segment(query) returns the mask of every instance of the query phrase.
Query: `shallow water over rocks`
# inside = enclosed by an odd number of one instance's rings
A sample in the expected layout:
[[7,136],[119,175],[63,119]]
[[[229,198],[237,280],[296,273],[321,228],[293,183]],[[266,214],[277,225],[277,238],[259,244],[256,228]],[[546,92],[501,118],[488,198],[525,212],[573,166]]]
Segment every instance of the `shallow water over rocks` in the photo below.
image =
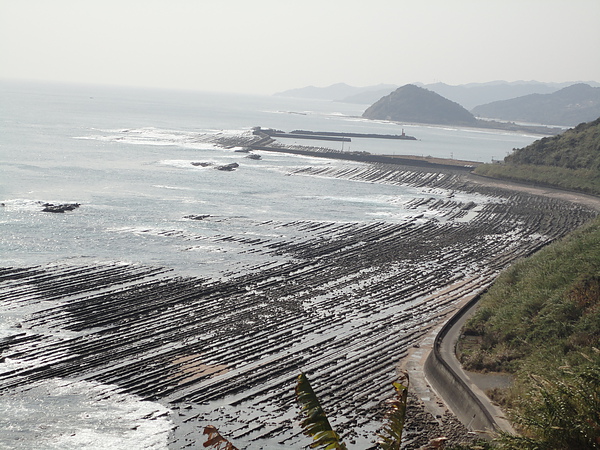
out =
[[[295,375],[306,371],[336,424],[358,448],[368,442],[378,424],[371,419],[380,402],[390,396],[396,364],[423,335],[453,309],[453,304],[465,293],[485,288],[501,269],[582,223],[596,213],[569,203],[531,195],[473,187],[456,174],[428,173],[385,166],[371,166],[359,171],[338,168],[297,170],[302,176],[339,177],[451,190],[450,197],[412,200],[404,208],[416,211],[403,221],[343,222],[295,221],[250,222],[253,233],[228,236],[202,236],[203,246],[223,240],[237,244],[237,251],[254,256],[251,264],[234,267],[221,279],[180,276],[171,270],[123,263],[46,265],[37,267],[3,269],[0,290],[2,317],[10,317],[12,328],[2,339],[1,390],[17,399],[30,385],[55,379],[82,380],[118,387],[123,392],[164,405],[170,409],[171,449],[202,442],[202,426],[211,424],[246,448],[299,448],[307,443],[297,424],[293,393]],[[192,243],[196,236],[167,228],[159,233],[163,238]],[[201,223],[223,219],[203,215]]]

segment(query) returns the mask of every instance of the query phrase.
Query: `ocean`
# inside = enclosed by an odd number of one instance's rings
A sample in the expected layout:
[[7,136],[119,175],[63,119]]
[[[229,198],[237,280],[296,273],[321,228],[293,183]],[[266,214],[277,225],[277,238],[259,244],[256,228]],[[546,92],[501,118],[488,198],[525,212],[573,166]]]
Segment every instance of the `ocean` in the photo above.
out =
[[[417,139],[394,141],[353,138],[352,143],[296,142],[300,145],[320,145],[346,151],[367,151],[375,154],[428,156],[490,162],[532,142],[539,136],[486,130],[370,121],[359,117],[368,105],[262,96],[6,81],[0,82],[0,267],[8,268],[122,265],[166,268],[178,277],[193,277],[221,284],[263,268],[278,267],[300,257],[278,252],[254,251],[249,247],[257,242],[303,242],[309,239],[305,224],[328,224],[340,231],[345,227],[401,227],[406,225],[450,221],[438,207],[450,198],[458,205],[504,203],[486,194],[407,184],[326,175],[365,169],[365,164],[258,151],[262,159],[252,161],[234,149],[216,146],[214,137],[248,135],[255,126],[286,131],[303,130],[412,135]],[[117,385],[88,378],[51,378],[0,390],[0,448],[45,449],[142,449],[183,448],[184,436],[171,437],[176,418],[165,401],[147,400]],[[13,302],[9,294],[0,301],[1,380],[7,380],[26,363],[34,367],[38,360],[21,361],[9,343],[22,332],[60,339],[75,331],[27,328],[28,320],[50,305],[62,306],[60,298],[53,303]],[[78,209],[62,214],[42,212],[43,204],[79,203]],[[203,415],[226,404],[222,399],[206,403]],[[240,165],[233,171],[213,170],[217,166],[234,162]],[[456,220],[456,226],[469,222],[476,212]],[[250,440],[247,448],[271,448],[257,446]],[[369,319],[360,315],[354,325]],[[526,239],[538,238],[532,230]]]
[[[208,214],[218,216],[237,216],[246,220],[367,220],[379,217],[403,219],[403,212],[392,199],[398,195],[398,187],[350,183],[337,180],[292,178],[286,176],[289,171],[307,164],[306,158],[277,154],[263,155],[262,161],[245,160],[239,154],[197,141],[200,134],[248,132],[254,126],[284,130],[349,131],[364,133],[399,134],[403,129],[418,140],[391,141],[376,139],[355,139],[350,143],[325,143],[336,150],[367,151],[377,154],[419,155],[488,162],[534,141],[536,136],[460,128],[374,122],[359,117],[366,106],[334,102],[223,94],[82,86],[5,83],[0,85],[2,139],[0,146],[2,173],[0,200],[5,204],[0,251],[5,264],[39,264],[66,259],[120,260],[174,266],[185,270],[202,264],[192,252],[190,260],[181,261],[179,249],[166,248],[161,239],[138,239],[136,229],[158,229],[174,221],[185,228],[186,224],[181,218],[187,214]],[[78,202],[85,206],[72,217],[59,217],[33,213],[40,209],[36,202]],[[189,164],[197,160],[218,164],[237,162],[243,166],[233,175]],[[313,158],[308,165],[338,164]],[[302,145],[317,145],[310,141],[302,141]]]

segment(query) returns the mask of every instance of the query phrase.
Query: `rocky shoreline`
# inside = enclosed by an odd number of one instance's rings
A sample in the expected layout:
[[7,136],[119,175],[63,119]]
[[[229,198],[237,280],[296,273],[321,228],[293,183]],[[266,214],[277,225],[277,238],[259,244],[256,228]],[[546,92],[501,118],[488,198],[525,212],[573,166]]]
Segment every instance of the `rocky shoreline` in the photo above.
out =
[[[507,265],[568,233],[598,214],[596,209],[556,198],[475,183],[465,172],[393,164],[350,164],[346,167],[301,167],[289,175],[331,177],[365,182],[394,184],[448,192],[448,197],[415,198],[403,206],[415,213],[402,224],[382,221],[347,223],[305,221],[251,223],[259,235],[212,236],[238,244],[242,252],[251,252],[271,261],[220,279],[182,278],[168,269],[119,264],[74,265],[0,269],[0,304],[3,308],[31,310],[1,342],[0,390],[8,395],[37,382],[53,378],[94,380],[170,407],[173,425],[169,446],[175,450],[201,444],[203,425],[212,424],[243,448],[302,448],[308,443],[298,428],[293,396],[294,379],[300,370],[307,373],[336,425],[357,448],[369,439],[382,401],[392,395],[391,383],[399,362],[449,316],[466,294],[486,287]],[[421,398],[411,398],[406,448],[419,448],[428,437],[448,436],[455,443],[471,436],[445,412],[437,417],[424,409]],[[209,238],[164,230],[164,236],[190,243]],[[196,212],[186,220],[216,221],[229,220]],[[254,140],[246,136],[235,142]]]

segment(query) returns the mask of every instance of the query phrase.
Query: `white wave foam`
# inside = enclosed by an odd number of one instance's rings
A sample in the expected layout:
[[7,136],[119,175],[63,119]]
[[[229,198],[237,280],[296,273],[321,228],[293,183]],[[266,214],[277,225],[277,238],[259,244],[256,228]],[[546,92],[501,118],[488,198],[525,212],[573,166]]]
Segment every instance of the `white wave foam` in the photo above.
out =
[[[7,211],[39,211],[46,202],[45,201],[24,199],[9,199],[1,202],[3,208]],[[66,203],[64,202],[56,202],[59,203]]]
[[184,191],[189,190],[193,190],[190,188],[176,186],[160,185],[153,185],[152,187],[161,189],[174,190],[182,190]]
[[119,129],[105,130],[93,129],[93,131],[98,131],[102,134],[94,134],[86,136],[78,136],[73,138],[78,139],[87,139],[111,142],[121,142],[129,144],[137,144],[161,146],[178,146],[186,148],[201,149],[205,149],[209,150],[218,148],[211,140],[221,136],[234,136],[247,135],[252,132],[245,130],[212,130],[209,132],[197,132],[163,129],[152,127],[145,127],[134,129]]
[[54,204],[73,204],[77,202],[70,200],[65,200],[49,199],[42,201],[43,200],[20,199],[10,199],[8,200],[0,201],[0,211],[4,210],[5,211],[15,212],[16,211],[22,211],[41,212],[47,203]]
[[161,160],[158,162],[160,165],[164,165],[179,168],[199,170],[214,168],[214,166],[220,164],[213,160],[202,161],[202,163],[206,163],[206,166],[198,165],[197,166],[192,163],[196,162],[192,160]]
[[59,379],[51,379],[5,393],[0,400],[0,447],[18,449],[84,449],[93,450],[107,449],[118,450],[167,449],[169,433],[173,425],[168,415],[170,411],[160,404],[142,400],[137,396],[120,392],[118,387],[113,385],[104,385],[96,382]]

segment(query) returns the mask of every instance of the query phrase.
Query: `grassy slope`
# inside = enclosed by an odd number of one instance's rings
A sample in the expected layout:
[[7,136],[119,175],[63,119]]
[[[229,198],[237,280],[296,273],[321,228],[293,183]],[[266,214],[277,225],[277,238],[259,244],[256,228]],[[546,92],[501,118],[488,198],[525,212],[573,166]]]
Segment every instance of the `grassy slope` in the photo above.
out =
[[547,446],[536,447],[516,438],[505,438],[498,448],[600,448],[600,351],[600,277],[600,217],[567,237],[548,246],[529,258],[522,260],[503,273],[482,298],[478,309],[465,326],[459,353],[464,366],[470,370],[507,372],[515,374],[515,383],[507,390],[493,393],[496,399],[511,412],[510,416],[532,442],[546,442]]
[[[503,436],[486,447],[504,449],[541,449],[600,448],[600,321],[600,217],[586,226],[528,258],[519,262],[502,274],[482,298],[478,309],[465,326],[458,347],[459,358],[467,369],[477,371],[499,371],[515,374],[512,388],[487,393],[504,407],[521,432],[521,436]],[[590,123],[584,123],[557,136],[541,139],[505,158],[504,164],[489,164],[478,166],[474,172],[481,175],[550,186],[600,195],[600,118]]]
[[600,196],[600,118],[595,121],[581,124],[557,136],[541,139],[522,149],[518,149],[504,160],[504,164],[488,164],[477,167],[475,173],[480,175],[558,187],[564,189],[574,190]]
[[548,246],[529,258],[520,261],[503,273],[483,297],[477,311],[465,326],[465,334],[479,337],[479,349],[464,357],[463,362],[468,369],[498,371],[517,372],[525,366],[538,360],[552,365],[575,364],[581,361],[580,351],[589,351],[592,346],[600,348],[600,217],[565,238]]

